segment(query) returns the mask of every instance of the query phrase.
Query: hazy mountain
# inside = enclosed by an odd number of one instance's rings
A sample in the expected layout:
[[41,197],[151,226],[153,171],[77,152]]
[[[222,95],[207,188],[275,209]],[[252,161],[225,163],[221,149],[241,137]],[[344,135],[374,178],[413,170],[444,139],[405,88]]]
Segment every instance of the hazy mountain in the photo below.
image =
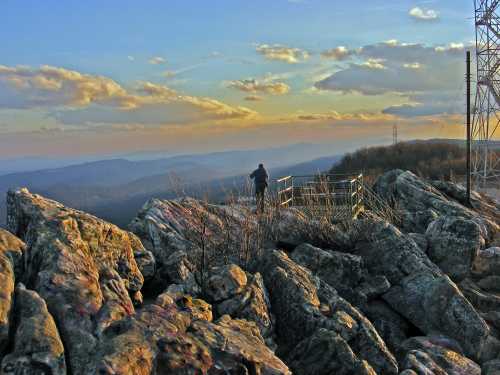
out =
[[[70,206],[91,211],[105,209],[114,212],[128,201],[136,202],[131,207],[138,208],[153,195],[166,194],[170,197],[175,194],[192,193],[200,194],[204,191],[214,190],[217,197],[234,182],[225,179],[235,176],[248,175],[260,162],[264,162],[269,169],[282,168],[286,166],[303,162],[311,159],[310,155],[323,156],[332,148],[327,145],[298,144],[289,146],[267,149],[232,151],[204,154],[183,155],[153,160],[138,160],[116,159],[94,161],[73,165],[30,172],[14,173],[0,176],[0,195],[4,196],[8,189],[23,186],[27,187],[32,191],[60,201]],[[302,164],[298,164],[298,168],[314,171],[319,166],[326,168],[327,158]],[[5,223],[5,201],[0,198],[0,224]],[[110,218],[105,212],[102,216]]]

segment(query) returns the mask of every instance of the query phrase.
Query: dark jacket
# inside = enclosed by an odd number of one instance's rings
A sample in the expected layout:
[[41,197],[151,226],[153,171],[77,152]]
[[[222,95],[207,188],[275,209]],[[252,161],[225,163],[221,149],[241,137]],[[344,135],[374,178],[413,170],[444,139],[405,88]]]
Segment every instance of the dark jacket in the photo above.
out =
[[257,169],[250,174],[250,178],[254,179],[254,182],[256,186],[263,186],[261,185],[267,186],[268,184],[268,179],[269,177],[267,172],[265,168],[263,167]]

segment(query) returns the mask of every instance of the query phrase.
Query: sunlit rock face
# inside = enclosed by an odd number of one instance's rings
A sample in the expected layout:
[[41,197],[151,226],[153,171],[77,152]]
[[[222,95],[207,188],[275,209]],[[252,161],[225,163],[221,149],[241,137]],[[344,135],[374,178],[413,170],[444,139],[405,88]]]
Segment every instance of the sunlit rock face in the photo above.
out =
[[25,189],[8,192],[8,229],[26,242],[24,265],[23,280],[45,300],[50,311],[57,323],[71,361],[70,365],[74,374],[79,374],[92,356],[97,342],[95,327],[123,317],[132,314],[134,310],[132,299],[140,292],[144,279],[134,258],[146,253],[140,242],[134,235],[91,215],[65,207],[61,204],[31,193]]
[[500,368],[500,252],[496,244],[500,216],[491,202],[474,193],[473,207],[465,207],[461,189],[449,183],[426,182],[408,171],[390,171],[378,179],[374,189],[398,210],[402,221],[391,223],[370,212],[345,226],[312,219],[295,209],[271,211],[262,217],[239,205],[215,205],[193,199],[149,200],[129,226],[130,233],[98,218],[19,188],[8,193],[8,231],[0,230],[0,374],[71,375],[256,374],[435,375],[496,374]]

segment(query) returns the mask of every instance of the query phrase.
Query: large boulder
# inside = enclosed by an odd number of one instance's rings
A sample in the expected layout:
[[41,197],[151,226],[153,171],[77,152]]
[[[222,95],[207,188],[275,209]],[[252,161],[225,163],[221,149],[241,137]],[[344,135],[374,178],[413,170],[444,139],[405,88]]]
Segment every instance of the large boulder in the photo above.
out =
[[426,255],[411,238],[404,234],[388,222],[374,217],[358,221],[353,228],[351,235],[356,241],[354,253],[362,257],[370,272],[386,276],[391,285],[390,289],[383,297],[393,309],[402,315],[423,332],[428,333],[439,332],[460,342],[464,349],[466,354],[474,359],[478,359],[486,348],[490,331],[486,323],[457,287]]
[[23,241],[6,230],[0,228],[0,253],[3,254],[9,258],[13,267],[18,280],[22,279],[24,268],[24,260],[23,255],[25,251],[26,247]]
[[[153,253],[156,260],[157,274],[157,284],[164,289],[171,283],[169,279],[169,271],[171,267],[171,255],[181,252],[187,256],[187,260],[200,271],[202,262],[207,269],[211,266],[220,265],[228,261],[235,263],[243,260],[247,261],[253,256],[259,241],[256,228],[258,224],[255,216],[247,208],[236,206],[221,206],[209,204],[190,198],[167,200],[152,199],[147,202],[129,225],[129,229],[139,237],[146,248]],[[217,264],[208,264],[211,260]]]
[[289,356],[290,365],[297,374],[306,375],[328,375],[332,374],[341,375],[375,375],[377,374],[367,361],[359,359],[345,340],[337,333],[320,327],[312,336],[308,337],[298,344]]
[[426,235],[428,242],[427,253],[430,259],[455,281],[461,281],[470,274],[472,266],[472,262],[476,257],[484,243],[484,239],[481,236],[481,230],[478,224],[474,221],[458,217],[442,216],[433,222],[427,227]]
[[[278,337],[279,351],[293,363],[292,370],[300,372],[306,365],[308,358],[300,353],[302,349],[294,350],[298,346],[309,351],[314,342],[319,342],[329,338],[334,340],[331,344],[318,346],[322,353],[316,353],[315,357],[325,356],[323,364],[329,360],[334,361],[340,368],[343,362],[347,368],[352,368],[354,364],[364,361],[379,374],[397,374],[397,366],[396,361],[372,325],[361,313],[342,298],[338,294],[332,287],[313,276],[310,271],[291,260],[283,251],[270,251],[265,254],[261,266],[261,270],[270,295],[272,309],[276,317],[276,330]],[[331,348],[338,342],[337,337],[341,337],[350,350],[337,352]],[[325,334],[316,331],[322,327],[334,334]],[[345,352],[354,354],[348,356],[340,355]],[[316,333],[320,336],[313,337]]]
[[499,229],[498,224],[486,217],[481,216],[478,212],[466,207],[442,193],[431,184],[418,177],[410,171],[392,170],[379,177],[376,181],[373,188],[377,194],[388,201],[394,202],[396,208],[402,212],[402,228],[408,232],[412,232],[425,233],[429,224],[433,221],[442,216],[460,217],[466,219],[475,221],[480,226],[483,238],[490,240]]
[[16,288],[16,305],[15,309],[17,325],[15,332],[13,351],[3,359],[0,373],[4,375],[26,374],[39,375],[66,375],[66,368],[64,350],[56,325],[52,317],[48,311],[44,300],[35,292],[26,289],[23,284],[18,284]]
[[7,221],[8,229],[26,242],[24,280],[36,290],[45,301],[58,326],[67,351],[72,374],[76,375],[80,374],[94,352],[96,345],[96,328],[108,326],[115,318],[119,319],[134,312],[131,297],[140,300],[140,290],[143,284],[143,278],[134,257],[145,252],[139,240],[131,233],[124,231],[113,225],[83,212],[68,208],[59,203],[30,193],[26,188],[8,192],[7,201],[8,216]]
[[0,330],[0,357],[9,343],[9,334],[13,304],[15,281],[14,269],[8,257],[0,252]]
[[211,269],[211,275],[207,280],[205,293],[206,293],[212,302],[220,302],[241,293],[247,284],[247,275],[240,267],[234,264],[229,264],[229,265],[218,267]]
[[247,320],[255,323],[259,329],[262,336],[269,347],[274,348],[275,344],[274,339],[274,318],[271,312],[271,308],[268,293],[262,277],[259,272],[253,275],[248,274],[247,279],[248,280],[241,292],[225,300],[214,305],[217,312],[218,316],[228,315],[234,318]]
[[363,311],[363,312],[374,326],[392,352],[396,353],[402,342],[406,340],[414,329],[410,323],[393,309],[383,300],[375,300],[369,302]]
[[9,343],[9,334],[11,314],[13,308],[14,286],[15,288],[16,276],[21,278],[23,266],[23,255],[25,248],[25,244],[18,238],[6,230],[0,229],[0,318],[0,357]]
[[266,375],[291,374],[286,365],[267,348],[255,324],[242,320],[233,320],[227,315],[222,317],[214,324],[204,312],[206,308],[202,302],[195,302],[185,295],[172,294],[167,292],[159,296],[154,303],[146,306],[134,315],[113,324],[104,332],[104,336],[98,348],[95,360],[87,369],[87,375],[96,374],[158,374],[227,373],[254,373]]
[[294,249],[290,257],[297,263],[309,269],[315,275],[337,290],[342,297],[358,307],[364,307],[368,301],[383,294],[390,288],[390,284],[384,276],[371,276],[365,268],[361,257],[351,254],[328,250],[321,249],[308,244],[303,244]]

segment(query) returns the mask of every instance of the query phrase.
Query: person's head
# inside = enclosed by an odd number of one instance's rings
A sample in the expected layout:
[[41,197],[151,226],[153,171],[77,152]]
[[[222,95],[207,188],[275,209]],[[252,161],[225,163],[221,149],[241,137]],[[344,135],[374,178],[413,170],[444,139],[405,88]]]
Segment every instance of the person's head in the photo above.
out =
[[260,169],[264,168],[264,166],[261,162],[258,166],[258,168],[262,168]]

